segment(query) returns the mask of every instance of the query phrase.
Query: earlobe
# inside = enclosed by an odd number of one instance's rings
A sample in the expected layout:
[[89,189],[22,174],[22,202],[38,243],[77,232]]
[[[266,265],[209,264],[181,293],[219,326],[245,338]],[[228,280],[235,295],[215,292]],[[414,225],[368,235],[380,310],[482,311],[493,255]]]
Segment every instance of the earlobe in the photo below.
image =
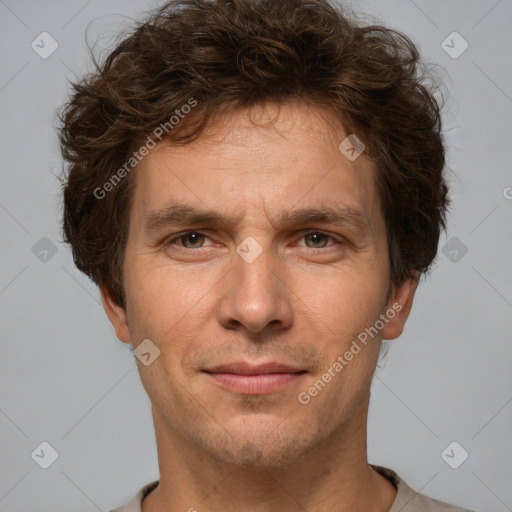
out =
[[400,285],[396,287],[394,286],[389,300],[387,305],[386,314],[388,321],[382,330],[382,338],[387,340],[396,339],[401,335],[411,310],[415,293],[419,280],[419,274],[414,270],[414,277],[408,278]]
[[102,283],[99,285],[102,303],[106,314],[115,330],[117,338],[124,343],[131,343],[127,320],[126,310],[124,308],[117,304],[109,287]]

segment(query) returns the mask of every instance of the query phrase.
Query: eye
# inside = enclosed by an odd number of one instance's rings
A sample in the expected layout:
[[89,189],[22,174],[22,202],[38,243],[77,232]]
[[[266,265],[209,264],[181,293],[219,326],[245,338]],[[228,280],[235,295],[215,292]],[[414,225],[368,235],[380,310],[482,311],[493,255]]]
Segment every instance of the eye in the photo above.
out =
[[186,248],[195,249],[202,248],[202,244],[207,237],[199,232],[192,231],[180,235],[168,241],[166,245],[175,245],[175,241],[181,241],[182,247]]
[[[171,245],[175,246],[179,249],[200,249],[205,247],[205,240],[209,240],[209,237],[200,232],[194,231],[188,231],[190,232],[183,233],[168,240],[165,244],[167,246]],[[341,242],[334,237],[326,233],[315,231],[314,231],[303,234],[300,238],[300,240],[305,240],[307,249],[322,249],[334,244],[327,244],[329,239],[339,243]]]
[[[328,239],[335,240],[333,236],[327,234],[322,232],[310,232],[300,237],[306,240],[306,247],[314,249],[321,249],[326,247],[326,243]],[[311,245],[307,244],[311,241]]]

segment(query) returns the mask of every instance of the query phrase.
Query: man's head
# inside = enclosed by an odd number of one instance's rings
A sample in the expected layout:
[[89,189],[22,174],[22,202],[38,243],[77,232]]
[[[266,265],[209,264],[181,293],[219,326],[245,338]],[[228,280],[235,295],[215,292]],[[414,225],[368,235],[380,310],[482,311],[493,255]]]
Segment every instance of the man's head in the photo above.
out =
[[[140,365],[141,378],[159,418],[178,436],[223,462],[283,465],[315,447],[344,427],[362,430],[368,402],[369,389],[379,352],[380,340],[399,337],[408,316],[418,279],[434,260],[448,202],[443,176],[444,154],[438,105],[419,78],[417,50],[405,36],[379,26],[362,27],[322,1],[195,1],[169,3],[118,45],[99,70],[80,84],[62,114],[61,144],[70,168],[64,187],[64,233],[78,267],[100,285],[104,306],[120,340],[137,345],[148,338],[161,352],[150,366]],[[281,368],[285,380],[232,379],[217,366],[242,362],[256,365],[275,362],[302,372],[293,374]]]

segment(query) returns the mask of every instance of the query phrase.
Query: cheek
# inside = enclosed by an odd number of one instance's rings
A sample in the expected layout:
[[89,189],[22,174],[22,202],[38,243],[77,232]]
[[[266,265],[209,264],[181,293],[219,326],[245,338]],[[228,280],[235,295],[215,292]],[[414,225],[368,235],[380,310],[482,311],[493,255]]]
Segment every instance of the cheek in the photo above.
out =
[[138,265],[127,266],[126,284],[128,300],[128,316],[130,321],[130,332],[134,331],[141,340],[145,338],[154,339],[157,344],[172,342],[174,351],[178,351],[181,344],[190,345],[198,331],[205,322],[212,309],[211,301],[215,294],[215,286],[219,286],[219,276],[214,276],[212,272],[202,273],[193,273],[188,269],[160,265],[156,266],[149,265],[141,259]]
[[309,308],[316,314],[319,321],[323,322],[334,331],[342,335],[353,335],[368,326],[368,322],[373,323],[380,313],[386,298],[386,284],[383,280],[383,276],[369,269],[356,268],[352,270],[341,271],[320,277],[312,281],[305,276],[297,283],[297,295],[301,300],[297,304],[303,303],[305,309]]

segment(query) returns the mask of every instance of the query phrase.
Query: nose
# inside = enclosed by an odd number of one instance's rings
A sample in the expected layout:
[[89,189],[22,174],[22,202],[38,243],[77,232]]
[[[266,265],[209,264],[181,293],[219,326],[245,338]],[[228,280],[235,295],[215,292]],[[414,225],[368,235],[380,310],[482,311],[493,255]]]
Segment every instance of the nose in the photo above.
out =
[[231,330],[248,330],[251,334],[280,331],[288,328],[293,324],[292,292],[288,287],[285,269],[277,259],[270,249],[266,249],[251,263],[235,253],[233,257],[233,269],[223,281],[221,299],[217,310],[219,321],[224,328]]

